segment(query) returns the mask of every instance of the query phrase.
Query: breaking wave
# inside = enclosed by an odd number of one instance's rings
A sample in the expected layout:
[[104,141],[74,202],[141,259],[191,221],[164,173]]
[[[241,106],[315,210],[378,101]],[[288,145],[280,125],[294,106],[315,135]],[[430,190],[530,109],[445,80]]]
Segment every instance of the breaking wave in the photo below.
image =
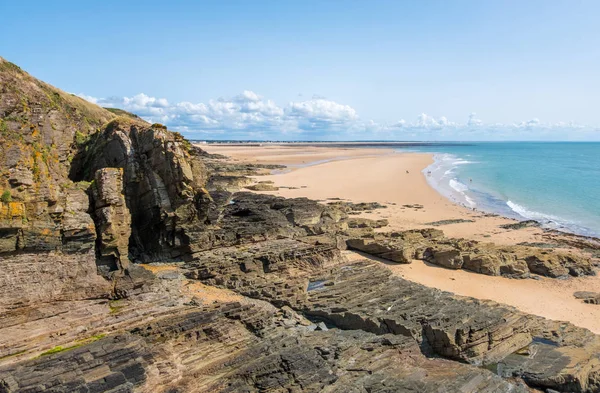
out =
[[424,172],[430,185],[443,195],[455,202],[474,209],[477,204],[470,192],[469,186],[462,182],[456,175],[456,170],[459,166],[473,164],[478,162],[463,159],[451,154],[434,154],[434,163],[425,169]]

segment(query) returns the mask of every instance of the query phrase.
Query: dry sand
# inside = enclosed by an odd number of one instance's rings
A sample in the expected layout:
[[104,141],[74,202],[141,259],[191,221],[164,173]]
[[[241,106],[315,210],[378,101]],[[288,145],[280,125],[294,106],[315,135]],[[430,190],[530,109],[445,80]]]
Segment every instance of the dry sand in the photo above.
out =
[[[290,197],[306,197],[323,201],[333,198],[340,198],[354,202],[379,202],[389,206],[385,209],[379,209],[363,216],[370,218],[386,218],[390,223],[388,229],[408,229],[430,227],[429,223],[442,220],[461,219],[474,221],[440,226],[447,236],[462,237],[505,244],[515,244],[521,242],[543,242],[541,229],[535,228],[512,230],[501,229],[498,225],[515,222],[506,218],[485,215],[450,202],[429,186],[422,170],[433,162],[432,155],[420,153],[399,153],[386,149],[354,149],[350,148],[277,146],[237,147],[208,145],[201,147],[212,153],[220,153],[241,161],[291,165],[291,170],[281,174],[261,176],[259,180],[272,180],[276,186],[297,187],[293,189],[283,188],[278,191],[266,193]],[[513,306],[523,311],[556,320],[565,320],[600,334],[600,306],[585,304],[573,297],[573,292],[581,290],[600,291],[600,277],[574,278],[567,280],[544,279],[538,280],[519,280],[444,269],[416,261],[409,265],[386,264],[394,273],[412,281],[465,296],[491,300]],[[404,206],[416,204],[424,207],[420,208]]]
[[220,145],[200,145],[201,148],[211,153],[216,153],[225,155],[239,161],[246,162],[268,164],[281,164],[286,165],[293,169],[316,163],[323,163],[331,161],[362,157],[374,157],[395,152],[391,149],[373,148],[349,148],[302,146],[301,147],[292,145],[286,146],[268,144],[263,146],[238,146]]

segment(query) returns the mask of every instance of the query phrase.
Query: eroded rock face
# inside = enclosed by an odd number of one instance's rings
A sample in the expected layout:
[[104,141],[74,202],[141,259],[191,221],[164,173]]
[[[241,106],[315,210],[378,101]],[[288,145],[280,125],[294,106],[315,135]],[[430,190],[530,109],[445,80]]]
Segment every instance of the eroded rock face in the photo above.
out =
[[92,189],[92,198],[94,202],[93,214],[95,218],[98,235],[98,246],[99,270],[106,275],[111,271],[128,269],[129,263],[128,255],[129,251],[129,242],[131,234],[131,216],[124,197],[123,176],[123,169],[111,168],[104,168],[96,172]]
[[87,185],[75,184],[69,179],[69,164],[79,149],[79,144],[115,115],[78,97],[73,96],[37,80],[4,59],[0,59],[0,196],[0,255],[17,251],[34,252],[60,251],[65,252],[86,252],[94,246],[95,234],[86,211],[87,207],[85,192]]
[[195,232],[192,228],[188,233],[191,254],[219,247],[226,247],[267,240],[282,238],[298,238],[309,235],[317,235],[334,232],[347,228],[346,214],[338,209],[320,204],[306,198],[287,199],[268,195],[263,195],[246,192],[239,192],[223,198],[220,206],[216,205],[214,210],[216,214],[211,226],[198,228]]
[[[218,285],[224,285],[254,298],[267,300],[277,305],[277,300],[286,299],[285,304],[314,320],[325,321],[329,329],[367,332],[384,338],[387,334],[412,339],[425,355],[435,355],[468,363],[493,367],[500,363],[512,365],[513,375],[522,378],[532,386],[540,386],[567,392],[596,392],[595,381],[599,373],[597,354],[600,349],[600,338],[586,330],[522,313],[513,308],[488,302],[458,297],[392,276],[388,270],[373,262],[342,263],[325,270],[310,264],[295,264],[289,259],[284,269],[264,269],[260,271],[265,282],[274,283],[273,290],[262,290],[260,284],[257,291],[250,292],[244,284],[256,277],[252,270],[245,272],[239,261],[232,258],[219,258],[219,273],[203,275],[196,270],[188,276]],[[514,354],[527,347],[534,355],[515,365]],[[295,285],[291,283],[307,281],[307,285]],[[276,289],[278,281],[281,289]],[[240,283],[239,287],[230,283]],[[274,298],[273,293],[280,295]]]
[[94,251],[91,250],[85,254],[65,254],[53,252],[24,253],[0,258],[0,312],[42,302],[67,302],[80,299],[93,298],[109,298],[112,288],[110,283],[97,274]]
[[135,120],[120,118],[111,122],[88,142],[85,149],[77,158],[72,169],[72,177],[92,180],[98,170],[106,168],[117,168],[123,171],[123,187],[126,205],[131,215],[131,238],[128,249],[137,260],[171,260],[181,258],[188,240],[186,232],[187,226],[200,227],[210,220],[208,212],[211,208],[210,197],[204,188],[207,176],[203,164],[187,141],[159,125],[151,125]]
[[307,277],[296,277],[295,271],[318,271],[332,264],[340,263],[343,259],[338,249],[330,245],[321,245],[315,246],[289,239],[282,239],[254,243],[245,247],[226,247],[194,254],[194,260],[186,264],[190,270],[185,275],[192,279],[202,280],[206,284],[225,287],[236,291],[245,296],[266,300],[278,306],[289,306],[298,302],[300,297],[304,297],[308,282]]

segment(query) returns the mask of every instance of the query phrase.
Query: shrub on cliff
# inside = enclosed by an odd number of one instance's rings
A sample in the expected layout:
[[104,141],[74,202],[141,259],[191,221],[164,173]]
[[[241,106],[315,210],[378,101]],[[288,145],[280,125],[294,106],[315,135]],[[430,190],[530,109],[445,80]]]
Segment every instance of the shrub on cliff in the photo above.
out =
[[6,190],[1,194],[0,199],[3,203],[8,203],[12,201],[12,196],[10,191],[8,190]]

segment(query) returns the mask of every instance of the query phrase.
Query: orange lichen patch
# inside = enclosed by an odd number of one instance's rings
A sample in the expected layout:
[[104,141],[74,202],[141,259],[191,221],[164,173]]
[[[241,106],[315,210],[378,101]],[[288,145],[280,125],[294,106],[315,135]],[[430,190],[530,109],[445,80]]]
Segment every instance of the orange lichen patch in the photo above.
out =
[[142,264],[138,265],[156,274],[157,273],[167,271],[176,271],[178,270],[178,266],[170,264],[152,265]]
[[25,217],[25,204],[22,202],[0,202],[0,219],[7,219],[20,218]]
[[223,302],[243,302],[246,298],[230,290],[208,286],[196,281],[188,281],[183,288],[183,292],[201,299],[204,303]]

